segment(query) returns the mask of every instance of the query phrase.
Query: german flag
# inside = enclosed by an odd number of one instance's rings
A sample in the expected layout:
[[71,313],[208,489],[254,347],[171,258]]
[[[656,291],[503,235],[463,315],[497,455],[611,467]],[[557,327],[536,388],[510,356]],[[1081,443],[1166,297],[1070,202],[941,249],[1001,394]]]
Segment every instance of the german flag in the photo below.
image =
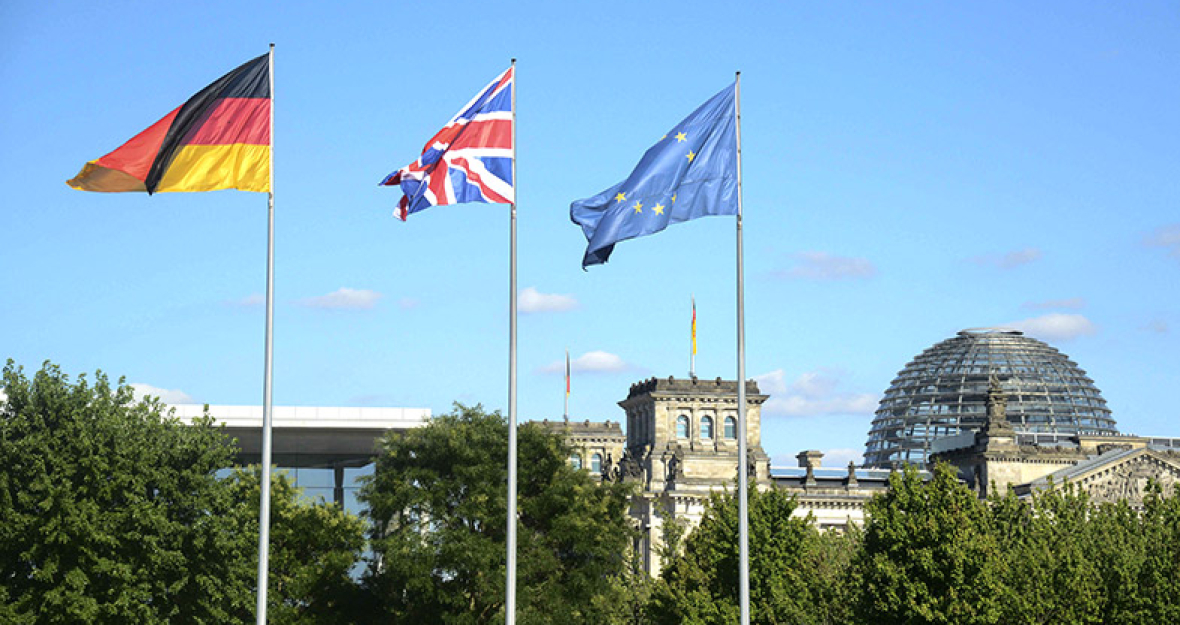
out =
[[66,183],[77,190],[101,192],[190,192],[229,189],[262,192],[270,192],[271,95],[268,53],[242,65],[203,89],[182,105],[111,153],[86,164],[78,175]]

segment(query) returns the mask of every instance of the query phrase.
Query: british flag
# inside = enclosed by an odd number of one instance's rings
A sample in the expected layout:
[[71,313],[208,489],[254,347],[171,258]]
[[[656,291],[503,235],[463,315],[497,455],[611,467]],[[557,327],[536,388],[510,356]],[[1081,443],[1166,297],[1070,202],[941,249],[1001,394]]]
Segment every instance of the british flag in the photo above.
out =
[[510,68],[496,78],[454,116],[446,126],[427,142],[421,156],[411,164],[387,176],[380,184],[384,186],[400,185],[403,195],[394,214],[404,222],[408,215],[432,206],[471,202],[514,203],[513,170],[513,86],[514,68]]

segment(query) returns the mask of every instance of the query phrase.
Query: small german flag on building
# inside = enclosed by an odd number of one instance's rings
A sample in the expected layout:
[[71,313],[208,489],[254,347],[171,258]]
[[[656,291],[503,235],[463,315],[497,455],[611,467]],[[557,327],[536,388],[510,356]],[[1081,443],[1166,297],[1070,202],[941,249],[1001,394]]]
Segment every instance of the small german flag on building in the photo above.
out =
[[86,164],[78,175],[66,183],[77,190],[101,192],[189,192],[231,189],[260,192],[270,192],[271,96],[269,53],[242,65],[203,89],[182,105],[111,153]]

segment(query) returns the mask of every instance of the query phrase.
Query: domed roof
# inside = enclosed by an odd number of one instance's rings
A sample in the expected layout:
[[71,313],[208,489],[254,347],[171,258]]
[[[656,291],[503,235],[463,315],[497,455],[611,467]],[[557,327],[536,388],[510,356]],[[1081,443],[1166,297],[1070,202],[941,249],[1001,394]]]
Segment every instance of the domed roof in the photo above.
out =
[[924,465],[932,440],[981,428],[986,417],[987,392],[992,375],[998,379],[1007,397],[1007,419],[1017,433],[1071,434],[1079,432],[1117,433],[1116,425],[1099,390],[1081,368],[1058,350],[1019,331],[1003,329],[968,329],[923,351],[896,376],[879,404],[866,442],[865,463],[866,467],[889,467],[905,462]]

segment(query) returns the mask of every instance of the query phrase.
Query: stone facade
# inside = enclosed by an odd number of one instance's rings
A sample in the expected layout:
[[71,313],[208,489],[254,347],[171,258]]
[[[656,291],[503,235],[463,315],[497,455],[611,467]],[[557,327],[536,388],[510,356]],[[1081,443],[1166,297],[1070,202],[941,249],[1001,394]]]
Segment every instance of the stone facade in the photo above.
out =
[[619,479],[636,483],[638,491],[632,502],[631,515],[641,532],[638,550],[649,573],[657,575],[661,567],[660,555],[668,520],[673,519],[687,528],[694,527],[701,519],[706,498],[714,489],[735,487],[739,465],[744,465],[750,474],[752,487],[769,487],[769,458],[760,445],[761,406],[769,396],[759,394],[756,382],[747,382],[746,392],[747,460],[739,464],[737,435],[738,429],[737,382],[720,380],[680,379],[670,378],[652,378],[632,385],[627,398],[619,403],[627,415],[627,442],[618,472]]
[[1133,508],[1141,508],[1147,483],[1154,479],[1169,495],[1180,481],[1180,447],[1176,439],[1156,438],[1117,434],[1076,434],[1042,445],[1035,442],[1035,436],[1017,434],[1006,420],[1006,396],[998,381],[993,379],[988,399],[986,423],[979,431],[938,441],[931,461],[945,461],[956,467],[960,478],[982,498],[995,491],[1001,495],[1012,489],[1020,497],[1029,497],[1036,491],[1057,488],[1070,483],[1086,491],[1094,502],[1126,500]]
[[[651,378],[632,385],[627,398],[618,403],[627,416],[625,440],[619,425],[609,422],[544,422],[549,427],[562,431],[579,459],[591,459],[595,453],[602,454],[604,466],[597,474],[603,481],[623,481],[635,484],[636,490],[629,513],[640,533],[636,548],[648,573],[658,576],[668,523],[675,523],[686,532],[700,523],[709,493],[719,489],[735,490],[739,463],[746,467],[752,488],[782,488],[800,498],[796,516],[812,515],[820,529],[837,531],[864,520],[864,505],[872,495],[887,488],[889,470],[822,467],[822,452],[808,450],[798,455],[799,467],[771,467],[769,457],[761,446],[761,406],[769,396],[760,394],[756,382],[747,381],[747,460],[741,464],[738,456],[737,383],[731,380]],[[594,472],[593,463],[580,465]]]
[[571,448],[570,462],[578,467],[590,471],[592,475],[608,478],[618,470],[617,463],[622,457],[626,439],[619,423],[610,421],[600,422],[588,421],[552,421],[544,420],[542,425],[562,434]]

